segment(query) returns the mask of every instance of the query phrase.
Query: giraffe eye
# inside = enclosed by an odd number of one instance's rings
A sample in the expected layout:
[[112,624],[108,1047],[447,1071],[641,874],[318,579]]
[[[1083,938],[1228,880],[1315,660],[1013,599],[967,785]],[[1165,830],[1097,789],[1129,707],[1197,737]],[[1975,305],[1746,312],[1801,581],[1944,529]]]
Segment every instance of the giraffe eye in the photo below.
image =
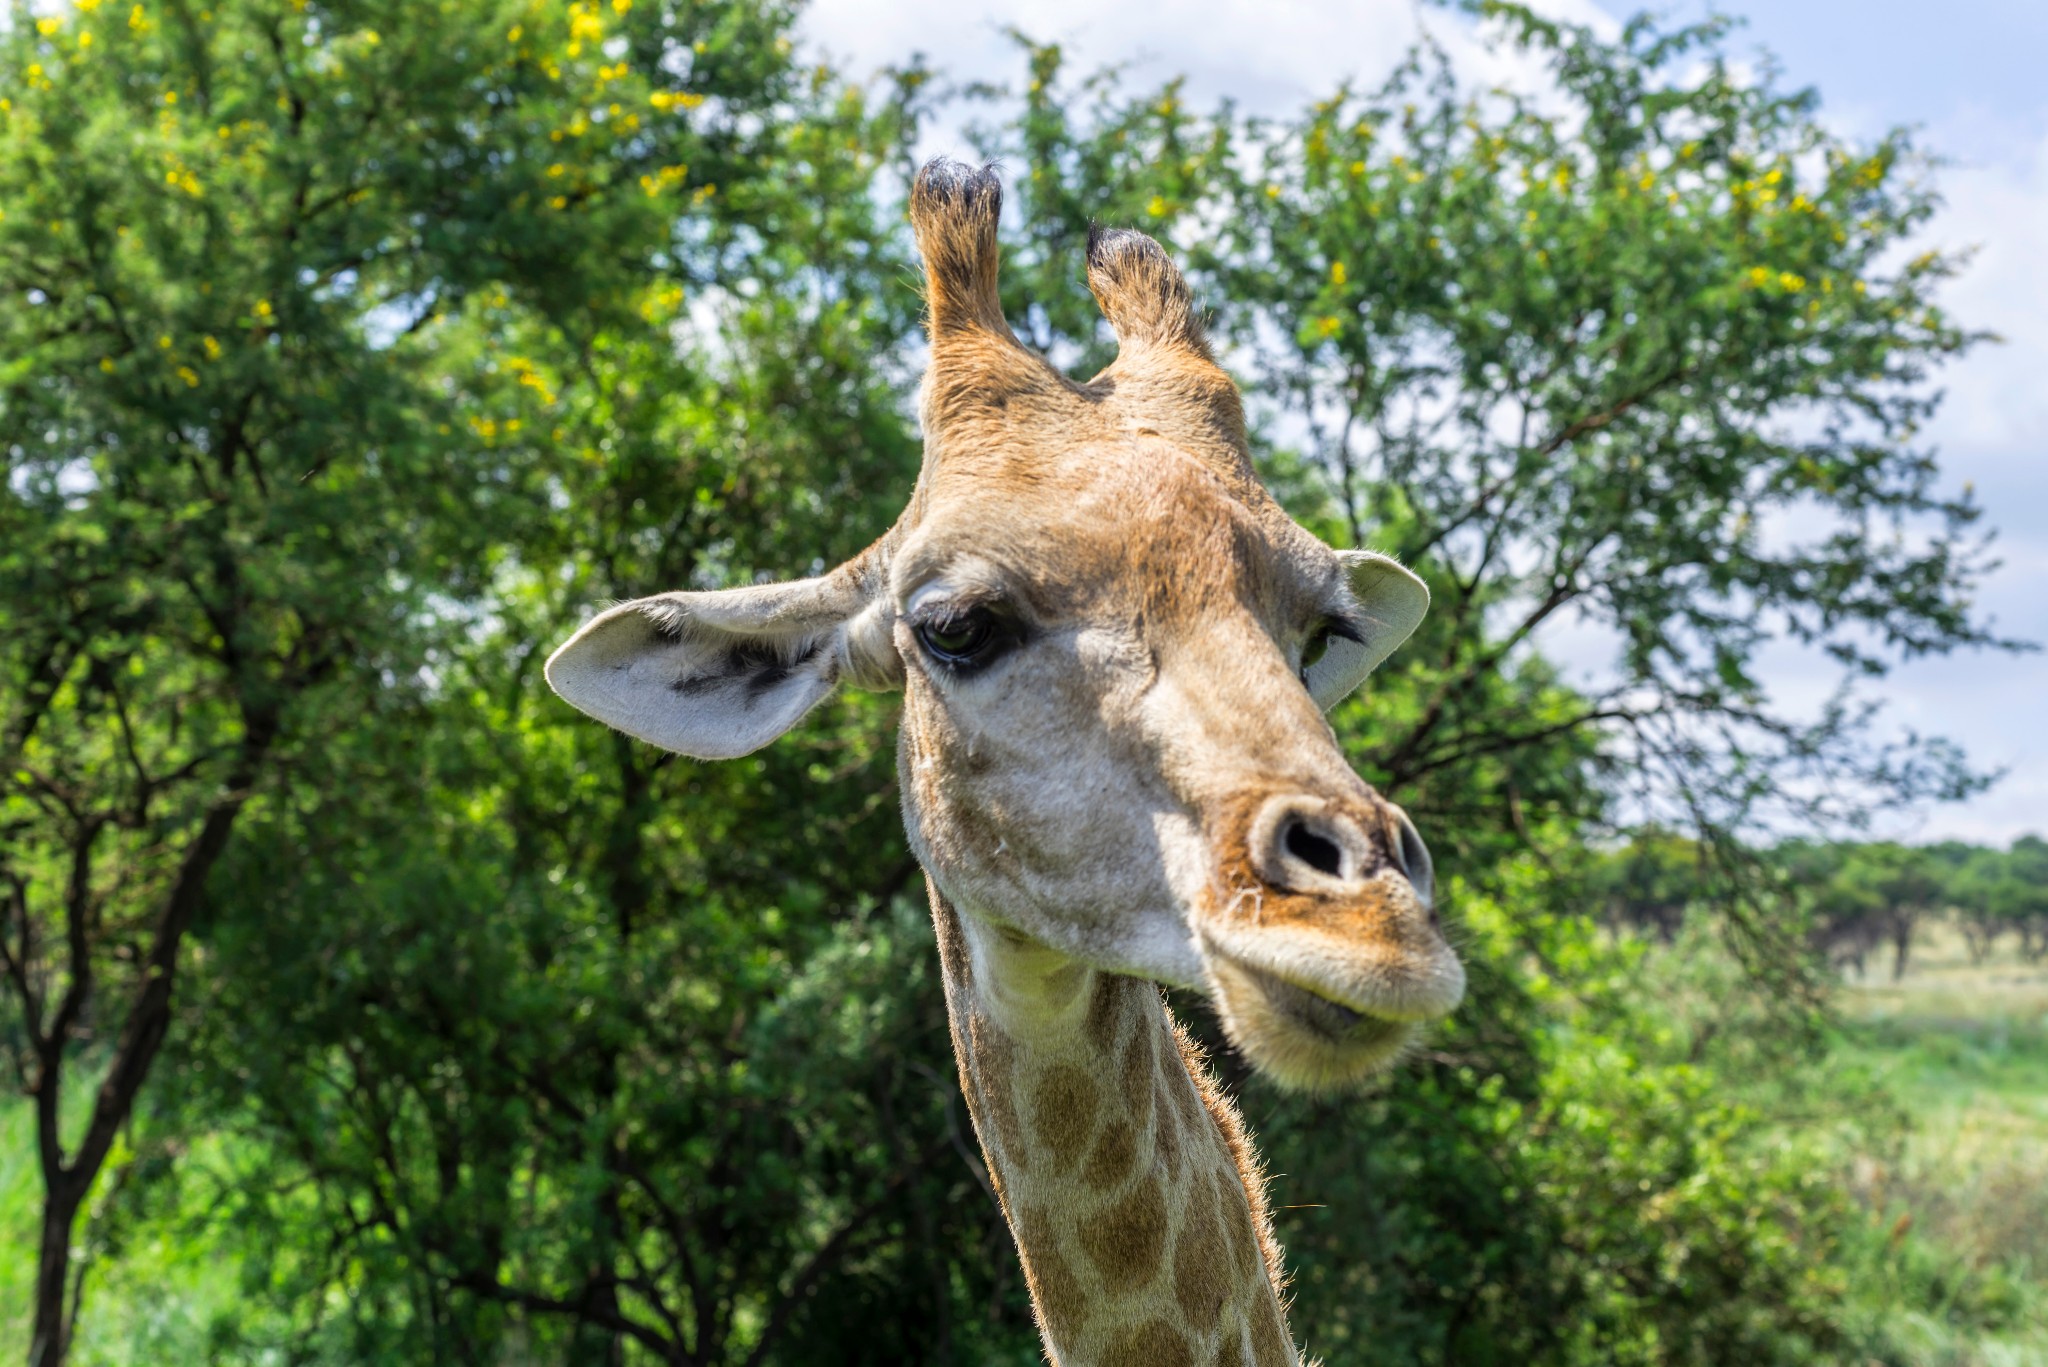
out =
[[977,608],[917,624],[914,633],[922,649],[936,661],[956,669],[973,669],[985,664],[997,654],[1004,638],[995,617],[984,609]]

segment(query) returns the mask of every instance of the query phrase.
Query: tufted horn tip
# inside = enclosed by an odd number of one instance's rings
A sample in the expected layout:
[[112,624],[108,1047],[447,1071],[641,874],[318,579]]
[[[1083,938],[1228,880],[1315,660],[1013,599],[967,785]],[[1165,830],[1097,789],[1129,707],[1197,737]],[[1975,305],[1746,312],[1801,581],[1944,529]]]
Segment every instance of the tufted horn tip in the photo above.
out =
[[1161,344],[1191,348],[1206,355],[1206,345],[1190,291],[1180,271],[1157,241],[1137,230],[1103,227],[1091,223],[1087,249],[1087,276],[1090,289],[1123,346]]
[[993,163],[975,167],[942,157],[930,161],[920,170],[912,190],[910,212],[916,241],[925,266],[931,325],[935,334],[962,325],[976,325],[1007,334],[997,290],[997,229],[1002,203],[1002,187]]
[[912,212],[914,217],[923,218],[938,212],[963,213],[995,219],[1000,214],[1002,189],[995,162],[987,162],[977,167],[940,155],[928,161],[920,170],[913,189]]

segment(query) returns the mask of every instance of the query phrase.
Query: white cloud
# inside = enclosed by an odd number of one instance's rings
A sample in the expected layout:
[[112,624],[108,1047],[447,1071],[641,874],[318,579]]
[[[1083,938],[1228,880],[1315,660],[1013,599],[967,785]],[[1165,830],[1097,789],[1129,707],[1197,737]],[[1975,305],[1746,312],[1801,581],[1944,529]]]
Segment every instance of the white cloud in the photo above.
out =
[[[1078,69],[1125,63],[1139,82],[1186,75],[1188,96],[1201,108],[1227,98],[1248,114],[1279,115],[1327,97],[1344,81],[1373,84],[1387,75],[1427,26],[1465,73],[1482,82],[1526,85],[1530,64],[1482,50],[1466,20],[1448,11],[1425,12],[1409,0],[1373,0],[1336,6],[1325,0],[1186,0],[1164,4],[1104,5],[1097,0],[1020,0],[977,7],[920,0],[814,0],[802,23],[809,39],[859,75],[922,52],[951,78],[1016,82],[1024,64],[1003,32],[1013,27],[1040,41],[1060,42]],[[1547,0],[1539,10],[1612,33],[1615,22],[1588,0]]]

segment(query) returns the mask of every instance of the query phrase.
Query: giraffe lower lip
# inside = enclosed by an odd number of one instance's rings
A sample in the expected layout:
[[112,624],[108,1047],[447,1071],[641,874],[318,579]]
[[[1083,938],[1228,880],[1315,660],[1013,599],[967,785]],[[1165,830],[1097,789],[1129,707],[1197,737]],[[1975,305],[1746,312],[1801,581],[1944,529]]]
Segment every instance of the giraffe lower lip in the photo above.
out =
[[1274,1009],[1315,1034],[1331,1042],[1352,1045],[1377,1043],[1404,1032],[1406,1028],[1402,1023],[1381,1018],[1347,1006],[1280,978],[1252,970],[1252,976]]

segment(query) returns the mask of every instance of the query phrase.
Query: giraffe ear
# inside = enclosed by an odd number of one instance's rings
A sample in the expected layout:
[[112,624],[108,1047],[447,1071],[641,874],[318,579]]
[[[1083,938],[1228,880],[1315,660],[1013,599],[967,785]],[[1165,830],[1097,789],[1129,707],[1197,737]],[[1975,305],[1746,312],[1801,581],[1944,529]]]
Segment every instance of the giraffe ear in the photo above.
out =
[[547,661],[546,679],[565,701],[612,727],[662,748],[701,759],[733,758],[757,750],[788,731],[843,678],[869,688],[901,684],[901,662],[888,642],[888,623],[877,619],[885,604],[869,602],[849,576],[835,576],[723,591],[667,593],[622,604],[594,618]]
[[1305,681],[1313,698],[1326,711],[1354,691],[1366,677],[1412,634],[1425,616],[1431,596],[1423,580],[1391,558],[1372,551],[1339,551],[1356,605],[1355,619],[1361,627],[1360,639],[1332,638],[1321,658],[1305,672]]

